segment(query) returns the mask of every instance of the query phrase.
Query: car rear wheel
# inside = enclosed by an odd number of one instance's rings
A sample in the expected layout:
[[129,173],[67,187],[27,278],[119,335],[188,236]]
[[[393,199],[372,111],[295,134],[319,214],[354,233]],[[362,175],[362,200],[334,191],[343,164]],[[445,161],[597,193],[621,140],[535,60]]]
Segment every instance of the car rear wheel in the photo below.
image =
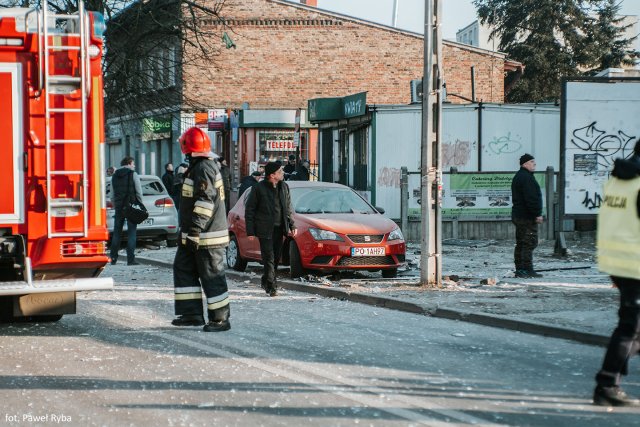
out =
[[393,278],[397,277],[397,268],[392,268],[394,269],[383,269],[382,272],[382,277],[385,278]]
[[178,240],[177,238],[175,239],[167,239],[166,241],[167,247],[177,247],[178,245]]
[[226,249],[227,265],[237,271],[245,271],[247,265],[247,261],[241,257],[238,244],[236,237],[232,235],[229,244]]
[[302,266],[300,253],[297,245],[295,241],[290,242],[289,250],[290,278],[298,278],[304,275],[305,271]]

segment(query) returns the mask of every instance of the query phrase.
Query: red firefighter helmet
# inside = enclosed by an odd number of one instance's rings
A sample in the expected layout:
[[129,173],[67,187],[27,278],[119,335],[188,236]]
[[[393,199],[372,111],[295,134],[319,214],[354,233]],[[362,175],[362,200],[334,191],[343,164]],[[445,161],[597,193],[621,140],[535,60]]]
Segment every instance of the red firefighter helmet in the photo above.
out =
[[211,150],[211,144],[210,139],[206,132],[199,128],[195,127],[191,127],[180,137],[179,141],[182,153],[184,154],[201,153],[209,153]]

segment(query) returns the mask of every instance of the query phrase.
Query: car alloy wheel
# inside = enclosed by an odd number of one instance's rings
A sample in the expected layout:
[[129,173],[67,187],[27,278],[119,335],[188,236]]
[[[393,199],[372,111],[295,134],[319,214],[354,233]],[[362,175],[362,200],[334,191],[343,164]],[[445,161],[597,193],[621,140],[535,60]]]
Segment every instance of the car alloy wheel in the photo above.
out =
[[247,265],[247,261],[242,258],[240,254],[238,243],[236,237],[232,234],[229,244],[226,249],[227,265],[237,271],[245,271]]

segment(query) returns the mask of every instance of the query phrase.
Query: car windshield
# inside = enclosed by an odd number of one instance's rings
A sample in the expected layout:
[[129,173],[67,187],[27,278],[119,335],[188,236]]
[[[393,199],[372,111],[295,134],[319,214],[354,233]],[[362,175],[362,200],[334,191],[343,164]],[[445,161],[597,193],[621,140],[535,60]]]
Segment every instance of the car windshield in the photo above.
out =
[[372,207],[351,189],[336,188],[334,187],[328,188],[298,187],[300,188],[290,188],[292,204],[296,213],[306,214],[323,213],[360,213],[371,214],[375,213]]

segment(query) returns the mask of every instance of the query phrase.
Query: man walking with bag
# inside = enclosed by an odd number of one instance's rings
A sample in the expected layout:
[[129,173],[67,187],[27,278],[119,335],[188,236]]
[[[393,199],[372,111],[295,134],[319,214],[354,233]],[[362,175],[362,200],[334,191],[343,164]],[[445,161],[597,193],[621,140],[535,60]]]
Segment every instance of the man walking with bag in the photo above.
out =
[[142,189],[140,179],[135,170],[134,158],[126,156],[122,159],[120,168],[116,170],[112,176],[111,185],[111,198],[115,213],[114,224],[110,251],[111,263],[114,266],[117,262],[123,228],[125,220],[127,221],[127,265],[139,265],[135,260],[136,237],[137,224],[129,219],[125,218],[124,211],[125,204],[129,201],[131,197],[136,196],[138,200],[142,200]]
[[221,173],[212,153],[210,140],[205,131],[192,126],[179,139],[182,152],[189,158],[189,167],[185,173],[181,191],[180,212],[180,225],[181,237],[174,261],[174,283],[175,313],[178,317],[171,322],[175,326],[199,326],[204,324],[204,317],[202,301],[202,290],[205,294],[208,314],[208,323],[202,328],[206,332],[216,332],[230,330],[230,312],[228,290],[225,273],[225,249],[229,241],[225,204],[225,191]]

